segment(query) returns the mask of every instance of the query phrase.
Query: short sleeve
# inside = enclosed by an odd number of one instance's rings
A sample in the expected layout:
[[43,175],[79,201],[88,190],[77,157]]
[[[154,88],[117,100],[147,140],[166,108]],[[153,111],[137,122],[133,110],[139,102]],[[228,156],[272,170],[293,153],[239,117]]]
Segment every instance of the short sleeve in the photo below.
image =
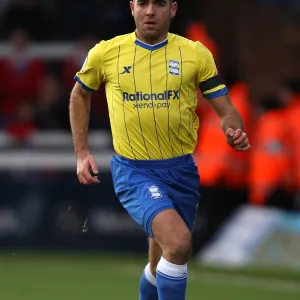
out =
[[205,98],[211,100],[218,97],[228,94],[228,90],[223,82],[221,77],[218,72],[213,56],[208,49],[198,42],[197,49],[197,54],[198,61],[197,59],[198,76],[197,80],[200,88],[204,97]]
[[90,92],[96,92],[99,88],[101,83],[105,82],[104,69],[104,57],[103,59],[104,53],[103,49],[104,47],[104,41],[102,41],[89,51],[81,70],[77,72],[74,79],[86,90]]

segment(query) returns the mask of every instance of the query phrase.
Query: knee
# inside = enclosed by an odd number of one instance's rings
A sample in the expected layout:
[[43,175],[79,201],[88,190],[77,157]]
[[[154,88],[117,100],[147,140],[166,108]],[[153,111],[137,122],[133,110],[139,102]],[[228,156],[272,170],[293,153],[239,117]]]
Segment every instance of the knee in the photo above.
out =
[[187,262],[191,254],[192,248],[192,237],[190,232],[183,232],[185,233],[176,234],[172,240],[170,244],[165,247],[164,255],[167,260],[176,264],[183,264]]

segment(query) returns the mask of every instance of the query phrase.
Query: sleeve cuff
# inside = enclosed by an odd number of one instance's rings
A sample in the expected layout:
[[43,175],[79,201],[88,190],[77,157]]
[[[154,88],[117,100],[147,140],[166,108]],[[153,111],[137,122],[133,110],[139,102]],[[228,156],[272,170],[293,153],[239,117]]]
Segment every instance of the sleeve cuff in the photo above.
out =
[[77,75],[74,77],[75,81],[76,81],[80,84],[83,89],[89,92],[94,93],[98,90],[96,90],[92,89],[85,85]]
[[209,100],[211,100],[217,98],[221,96],[227,95],[228,94],[228,90],[227,87],[224,88],[211,93],[203,95],[204,97],[205,98]]

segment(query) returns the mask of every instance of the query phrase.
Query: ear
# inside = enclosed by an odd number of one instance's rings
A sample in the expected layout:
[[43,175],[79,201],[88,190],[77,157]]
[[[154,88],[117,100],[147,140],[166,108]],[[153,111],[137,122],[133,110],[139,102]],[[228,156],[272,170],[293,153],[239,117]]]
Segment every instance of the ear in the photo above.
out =
[[134,1],[130,1],[130,7],[132,15],[134,15]]
[[177,10],[178,6],[177,2],[173,2],[171,6],[171,16],[173,19],[176,15]]

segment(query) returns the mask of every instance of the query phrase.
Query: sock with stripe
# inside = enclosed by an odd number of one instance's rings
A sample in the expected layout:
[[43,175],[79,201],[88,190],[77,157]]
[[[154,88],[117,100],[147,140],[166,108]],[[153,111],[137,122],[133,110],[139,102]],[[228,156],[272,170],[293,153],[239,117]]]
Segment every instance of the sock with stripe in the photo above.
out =
[[159,263],[158,263],[156,275],[158,294],[159,300],[185,300],[186,289],[187,283],[187,264],[181,265],[177,265],[169,262],[162,257]]
[[145,268],[140,280],[140,289],[139,300],[158,300],[158,296],[156,279],[153,275],[150,270],[150,262]]

